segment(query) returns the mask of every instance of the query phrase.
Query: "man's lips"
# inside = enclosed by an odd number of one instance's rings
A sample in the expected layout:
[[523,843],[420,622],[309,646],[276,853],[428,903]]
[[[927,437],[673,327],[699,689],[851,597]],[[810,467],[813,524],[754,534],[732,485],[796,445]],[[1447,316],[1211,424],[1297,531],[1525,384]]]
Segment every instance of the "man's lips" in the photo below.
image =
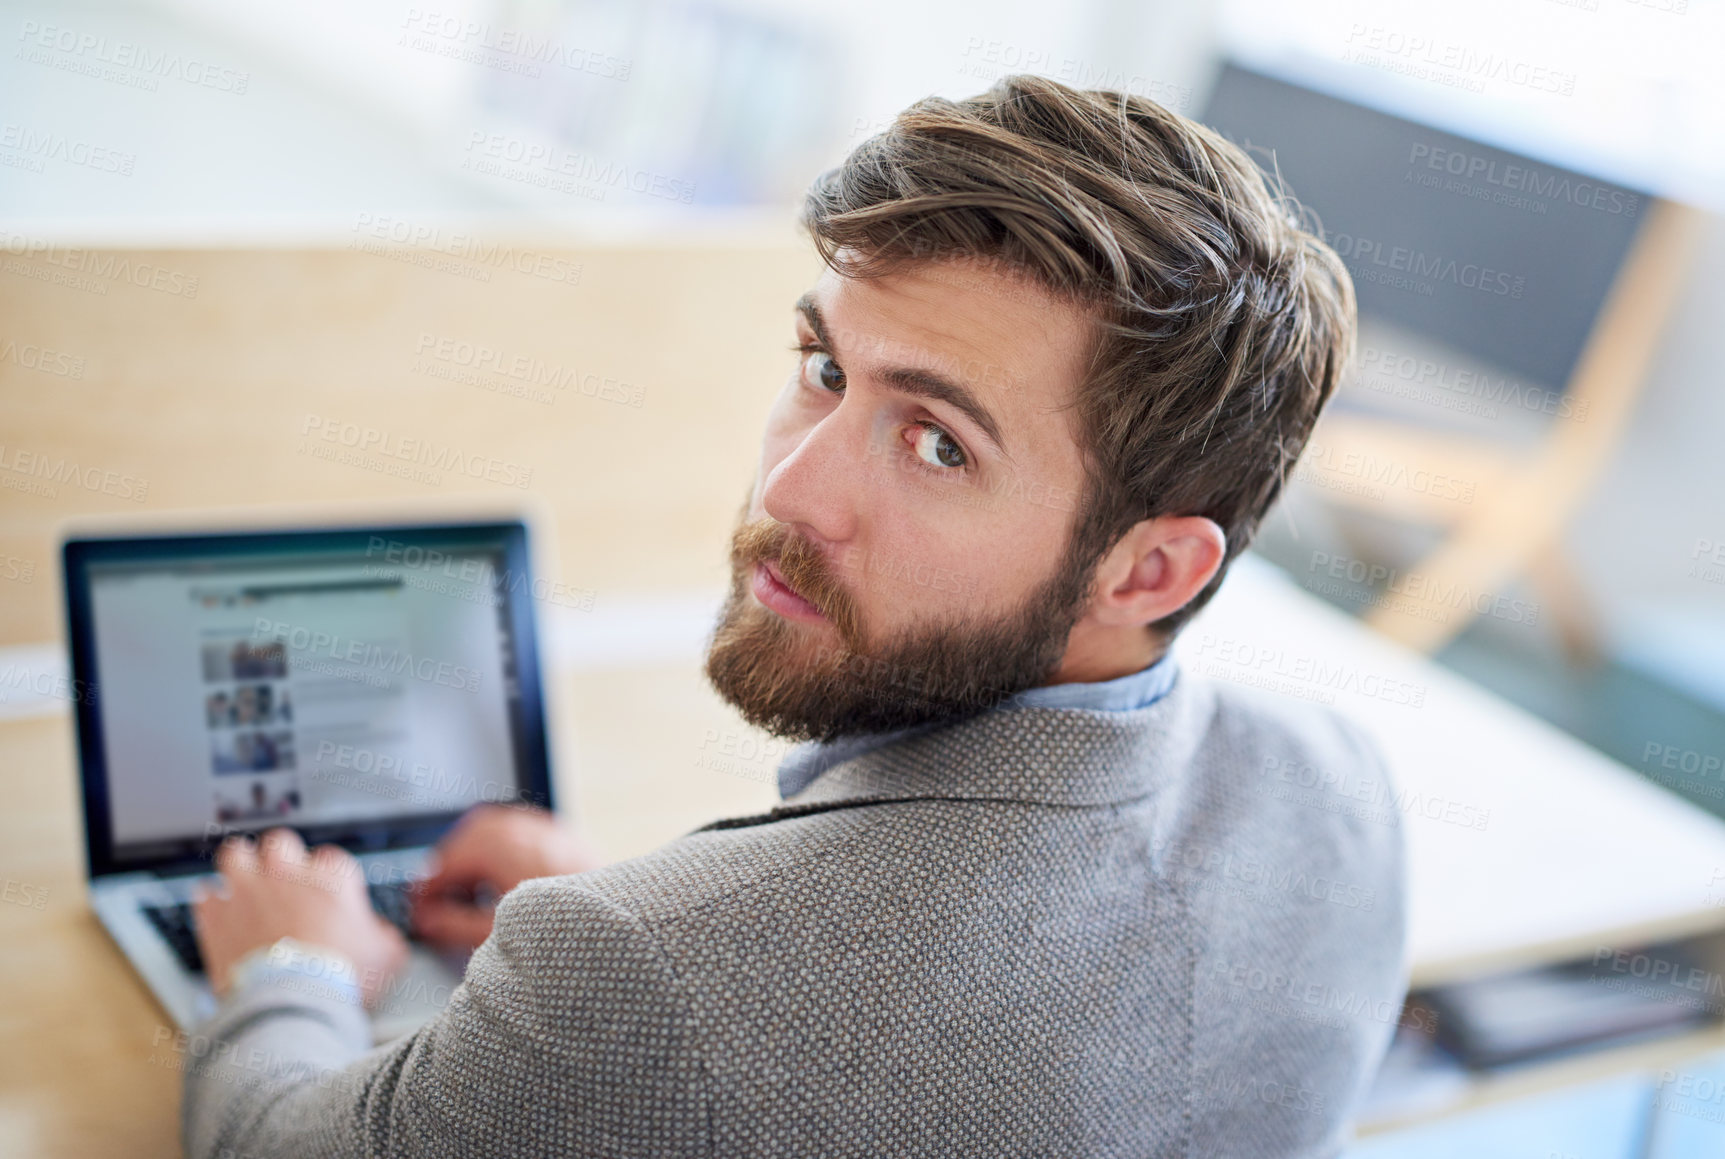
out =
[[815,605],[800,595],[786,583],[775,564],[769,560],[755,564],[752,575],[752,591],[756,598],[769,609],[786,618],[808,622],[823,622],[826,618]]

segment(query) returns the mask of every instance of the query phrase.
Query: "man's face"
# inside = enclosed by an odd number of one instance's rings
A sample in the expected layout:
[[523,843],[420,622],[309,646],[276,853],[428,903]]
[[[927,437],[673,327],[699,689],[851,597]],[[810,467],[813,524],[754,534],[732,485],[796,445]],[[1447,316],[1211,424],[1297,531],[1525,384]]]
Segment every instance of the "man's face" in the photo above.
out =
[[1065,552],[1083,484],[1083,467],[1071,410],[1093,331],[1082,311],[1007,271],[975,262],[922,263],[877,279],[852,279],[828,271],[798,304],[794,324],[800,359],[767,418],[759,473],[732,542],[733,581],[708,657],[707,675],[747,719],[785,737],[825,739],[965,716],[1042,681],[1059,660],[1088,593],[1088,577],[1066,566]]

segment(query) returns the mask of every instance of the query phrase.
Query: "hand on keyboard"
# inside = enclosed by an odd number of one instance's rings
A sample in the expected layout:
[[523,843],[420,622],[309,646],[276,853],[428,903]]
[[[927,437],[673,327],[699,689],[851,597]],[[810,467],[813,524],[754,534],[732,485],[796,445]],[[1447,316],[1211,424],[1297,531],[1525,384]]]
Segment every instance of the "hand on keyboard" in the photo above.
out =
[[[191,903],[172,903],[163,905],[142,907],[144,914],[161,934],[182,964],[191,972],[204,972],[204,964],[197,940]],[[368,884],[367,889],[374,911],[412,940],[411,920],[413,883],[405,880]]]
[[533,878],[585,872],[604,863],[579,837],[544,811],[511,806],[481,805],[470,810],[434,850],[431,872],[415,892],[414,927],[426,941],[448,948],[472,950],[491,933],[494,903],[521,882]]
[[229,969],[247,953],[286,937],[343,954],[355,965],[367,1005],[372,1005],[407,958],[408,948],[400,928],[374,911],[362,869],[352,855],[336,846],[321,846],[309,852],[293,830],[279,829],[268,831],[258,845],[243,837],[226,840],[215,855],[226,893],[203,889],[192,905],[197,945],[216,994],[226,994]]

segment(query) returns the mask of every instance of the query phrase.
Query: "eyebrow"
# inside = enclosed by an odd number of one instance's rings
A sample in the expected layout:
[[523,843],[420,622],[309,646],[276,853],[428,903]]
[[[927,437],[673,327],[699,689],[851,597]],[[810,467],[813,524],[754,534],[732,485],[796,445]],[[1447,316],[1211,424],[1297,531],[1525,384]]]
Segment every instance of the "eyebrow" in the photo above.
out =
[[[879,372],[878,376],[887,384],[900,392],[917,397],[944,402],[960,411],[977,426],[999,454],[1010,459],[997,422],[969,388],[932,371],[913,367],[892,367]],[[824,319],[810,293],[805,293],[796,301],[796,308],[804,317],[822,345],[835,353]]]

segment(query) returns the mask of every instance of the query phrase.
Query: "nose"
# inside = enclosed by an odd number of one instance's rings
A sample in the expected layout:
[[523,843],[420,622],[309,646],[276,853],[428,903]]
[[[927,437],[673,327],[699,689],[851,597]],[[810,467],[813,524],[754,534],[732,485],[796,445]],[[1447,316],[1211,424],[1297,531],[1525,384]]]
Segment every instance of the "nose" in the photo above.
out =
[[866,430],[862,427],[857,407],[848,407],[846,399],[795,440],[788,453],[769,470],[761,495],[764,512],[776,521],[791,525],[817,543],[843,543],[856,534],[864,468]]

